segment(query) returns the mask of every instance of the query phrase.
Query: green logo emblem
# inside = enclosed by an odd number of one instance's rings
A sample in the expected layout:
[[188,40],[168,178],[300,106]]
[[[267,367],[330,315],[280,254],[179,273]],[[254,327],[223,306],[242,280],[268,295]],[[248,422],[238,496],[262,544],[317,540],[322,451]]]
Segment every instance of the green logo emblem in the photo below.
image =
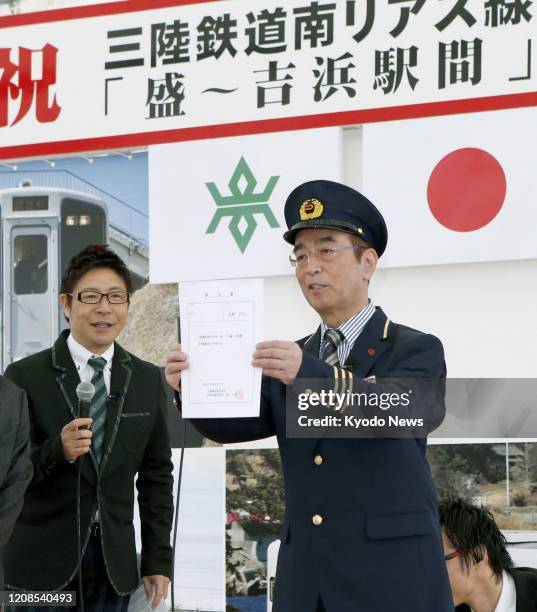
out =
[[[280,176],[271,176],[263,192],[255,194],[254,191],[257,185],[257,180],[245,160],[242,156],[235,169],[228,185],[232,195],[223,197],[214,182],[205,183],[218,209],[214,215],[205,233],[209,234],[214,233],[223,217],[231,217],[228,227],[241,253],[245,251],[257,227],[255,215],[260,214],[264,215],[270,227],[275,228],[280,227],[268,204],[268,202]],[[241,232],[241,223],[246,226]]]

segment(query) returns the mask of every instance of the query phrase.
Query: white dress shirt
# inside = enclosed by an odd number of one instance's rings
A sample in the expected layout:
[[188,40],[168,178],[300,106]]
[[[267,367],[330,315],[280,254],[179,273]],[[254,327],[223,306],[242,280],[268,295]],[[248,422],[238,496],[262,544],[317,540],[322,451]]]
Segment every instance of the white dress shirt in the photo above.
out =
[[514,580],[506,571],[503,571],[502,582],[502,591],[497,605],[494,612],[516,612],[516,592]]
[[95,370],[87,363],[90,358],[100,357],[104,358],[107,362],[103,372],[105,384],[108,394],[110,394],[110,388],[112,361],[114,353],[114,342],[102,355],[97,355],[92,353],[78,342],[74,338],[70,333],[67,339],[67,343],[70,353],[78,372],[81,382],[90,382],[95,372]]

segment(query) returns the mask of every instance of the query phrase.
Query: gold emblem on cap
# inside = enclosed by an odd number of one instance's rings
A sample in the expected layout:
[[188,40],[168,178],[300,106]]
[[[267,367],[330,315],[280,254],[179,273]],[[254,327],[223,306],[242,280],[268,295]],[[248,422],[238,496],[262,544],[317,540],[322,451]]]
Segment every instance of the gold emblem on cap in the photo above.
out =
[[321,216],[323,212],[324,208],[323,203],[319,200],[315,198],[310,198],[303,202],[300,208],[300,219],[304,221],[317,218]]

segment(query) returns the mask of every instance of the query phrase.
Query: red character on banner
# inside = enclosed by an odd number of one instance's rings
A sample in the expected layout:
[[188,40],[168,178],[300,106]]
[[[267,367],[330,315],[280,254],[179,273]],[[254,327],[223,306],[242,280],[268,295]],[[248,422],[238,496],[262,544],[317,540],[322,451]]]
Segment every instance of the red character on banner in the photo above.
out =
[[[11,125],[15,125],[24,118],[30,109],[35,97],[35,111],[37,120],[42,123],[55,121],[59,116],[61,109],[56,100],[56,95],[49,101],[50,88],[56,84],[56,76],[57,68],[56,63],[58,49],[48,43],[40,50],[35,50],[19,47],[18,52],[19,56],[18,65],[11,61],[11,48],[0,48],[0,127],[8,126],[9,116],[9,99],[15,100],[20,99],[20,104],[18,113]],[[36,57],[41,53],[41,65],[36,64]],[[34,63],[32,68],[32,59]]]

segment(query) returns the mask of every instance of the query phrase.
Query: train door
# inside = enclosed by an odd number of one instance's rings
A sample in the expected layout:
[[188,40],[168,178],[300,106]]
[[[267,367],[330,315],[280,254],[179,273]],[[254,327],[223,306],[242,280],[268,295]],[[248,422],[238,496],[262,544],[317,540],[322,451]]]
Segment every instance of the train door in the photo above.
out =
[[11,231],[11,301],[11,311],[10,340],[8,344],[5,367],[11,362],[49,347],[53,344],[57,330],[54,321],[57,308],[57,293],[53,274],[56,267],[53,263],[51,255],[51,226],[42,225],[13,225]]

